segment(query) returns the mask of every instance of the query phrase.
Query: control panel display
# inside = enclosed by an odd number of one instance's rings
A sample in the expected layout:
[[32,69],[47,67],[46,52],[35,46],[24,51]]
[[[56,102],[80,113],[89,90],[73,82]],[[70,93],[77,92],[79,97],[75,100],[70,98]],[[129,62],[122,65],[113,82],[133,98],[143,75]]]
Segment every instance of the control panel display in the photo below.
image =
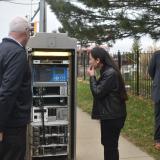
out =
[[50,65],[46,65],[34,64],[33,69],[33,75],[34,81],[39,82],[62,82],[67,81],[68,76],[67,73],[67,67],[55,66]]

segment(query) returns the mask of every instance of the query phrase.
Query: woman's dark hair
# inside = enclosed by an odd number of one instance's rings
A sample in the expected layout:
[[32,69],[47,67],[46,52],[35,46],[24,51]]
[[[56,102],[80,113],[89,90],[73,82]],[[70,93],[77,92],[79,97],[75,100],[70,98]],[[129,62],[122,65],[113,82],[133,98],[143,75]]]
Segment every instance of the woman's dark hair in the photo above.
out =
[[117,65],[116,65],[114,61],[109,54],[104,48],[99,47],[95,47],[90,51],[92,52],[90,52],[93,58],[95,59],[99,58],[101,63],[105,66],[111,67],[117,71],[119,77],[120,85],[119,90],[122,100],[127,100],[128,98],[127,93],[125,87],[124,81],[121,74],[119,69]]

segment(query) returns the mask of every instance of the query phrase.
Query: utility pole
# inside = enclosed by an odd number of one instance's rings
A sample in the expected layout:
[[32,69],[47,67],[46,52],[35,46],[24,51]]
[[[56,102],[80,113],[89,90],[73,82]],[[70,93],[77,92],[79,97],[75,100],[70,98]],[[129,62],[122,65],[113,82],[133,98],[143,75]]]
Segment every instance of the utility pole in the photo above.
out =
[[42,32],[46,32],[46,5],[45,0],[40,0],[40,18],[39,31]]

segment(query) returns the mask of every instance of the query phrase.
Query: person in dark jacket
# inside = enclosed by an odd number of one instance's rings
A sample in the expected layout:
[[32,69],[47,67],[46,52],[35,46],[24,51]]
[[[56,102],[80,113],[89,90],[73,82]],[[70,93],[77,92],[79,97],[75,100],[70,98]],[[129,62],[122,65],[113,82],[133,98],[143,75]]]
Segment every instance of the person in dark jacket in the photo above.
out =
[[[101,130],[101,142],[104,147],[104,160],[119,160],[118,142],[121,130],[124,125],[124,124],[126,117],[126,106],[125,102],[127,99],[127,94],[125,88],[124,82],[121,75],[119,70],[107,51],[105,49],[98,47],[94,47],[90,52],[90,57],[89,62],[90,66],[87,71],[89,76],[90,76],[90,87],[93,97],[93,101],[92,118],[94,119],[98,119],[100,120]],[[100,69],[100,77],[96,80],[95,71],[95,70]]]
[[155,121],[155,131],[154,135],[155,147],[156,149],[160,150],[160,50],[159,50],[155,52],[152,57],[149,64],[148,70],[149,74],[153,81],[152,94],[152,98],[154,102]]
[[30,36],[30,25],[26,19],[21,17],[16,17],[11,21],[9,29],[9,36],[3,39],[0,45],[0,160],[24,160],[26,148],[26,127],[30,120],[30,115],[32,99],[31,88],[31,74],[29,65],[27,59],[27,54],[25,48]]

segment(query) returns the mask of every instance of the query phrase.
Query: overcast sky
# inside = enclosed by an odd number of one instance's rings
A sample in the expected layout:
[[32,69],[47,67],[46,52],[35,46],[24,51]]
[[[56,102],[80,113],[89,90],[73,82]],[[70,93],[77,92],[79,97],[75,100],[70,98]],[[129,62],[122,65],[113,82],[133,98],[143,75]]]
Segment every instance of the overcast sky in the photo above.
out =
[[[32,17],[34,12],[38,7],[38,4],[39,0],[13,0],[10,2],[19,3],[23,3],[21,4],[15,4],[7,2],[2,2],[4,1],[0,0],[0,40],[1,42],[2,38],[7,36],[8,34],[8,29],[9,23],[11,20],[13,18],[17,16],[24,16],[29,15],[27,16]],[[110,50],[110,51],[115,52],[117,52],[119,49],[121,52],[126,51],[130,51],[132,46],[133,40],[130,38],[126,38],[128,39],[121,40],[117,40],[116,42]],[[48,5],[47,10],[47,32],[51,32],[55,30],[57,30],[60,25],[55,16],[51,11]],[[145,50],[151,46],[153,46],[153,40],[152,40],[147,36],[146,36],[141,39],[141,45],[143,50]],[[39,19],[39,14],[38,14],[35,19],[36,20],[38,21]],[[156,43],[157,48],[158,47],[160,47],[160,42]],[[33,5],[31,7],[31,3],[32,1]]]
[[[31,4],[31,0],[13,0],[10,2],[4,2],[0,0],[0,40],[4,37],[8,35],[8,29],[9,23],[14,17],[19,16],[24,16],[29,15],[27,16],[32,17],[34,13],[34,11],[36,11],[38,7],[38,4],[39,0],[32,0],[32,6],[29,4]],[[47,6],[47,32],[52,32],[53,30],[57,30],[60,25],[60,24],[57,20],[55,16],[51,11],[49,6]],[[35,20],[39,21],[39,13],[38,13],[34,20],[37,21]],[[10,3],[13,1],[14,3]],[[15,3],[19,3],[17,4],[13,4]],[[20,3],[22,3],[22,4],[18,4]]]

